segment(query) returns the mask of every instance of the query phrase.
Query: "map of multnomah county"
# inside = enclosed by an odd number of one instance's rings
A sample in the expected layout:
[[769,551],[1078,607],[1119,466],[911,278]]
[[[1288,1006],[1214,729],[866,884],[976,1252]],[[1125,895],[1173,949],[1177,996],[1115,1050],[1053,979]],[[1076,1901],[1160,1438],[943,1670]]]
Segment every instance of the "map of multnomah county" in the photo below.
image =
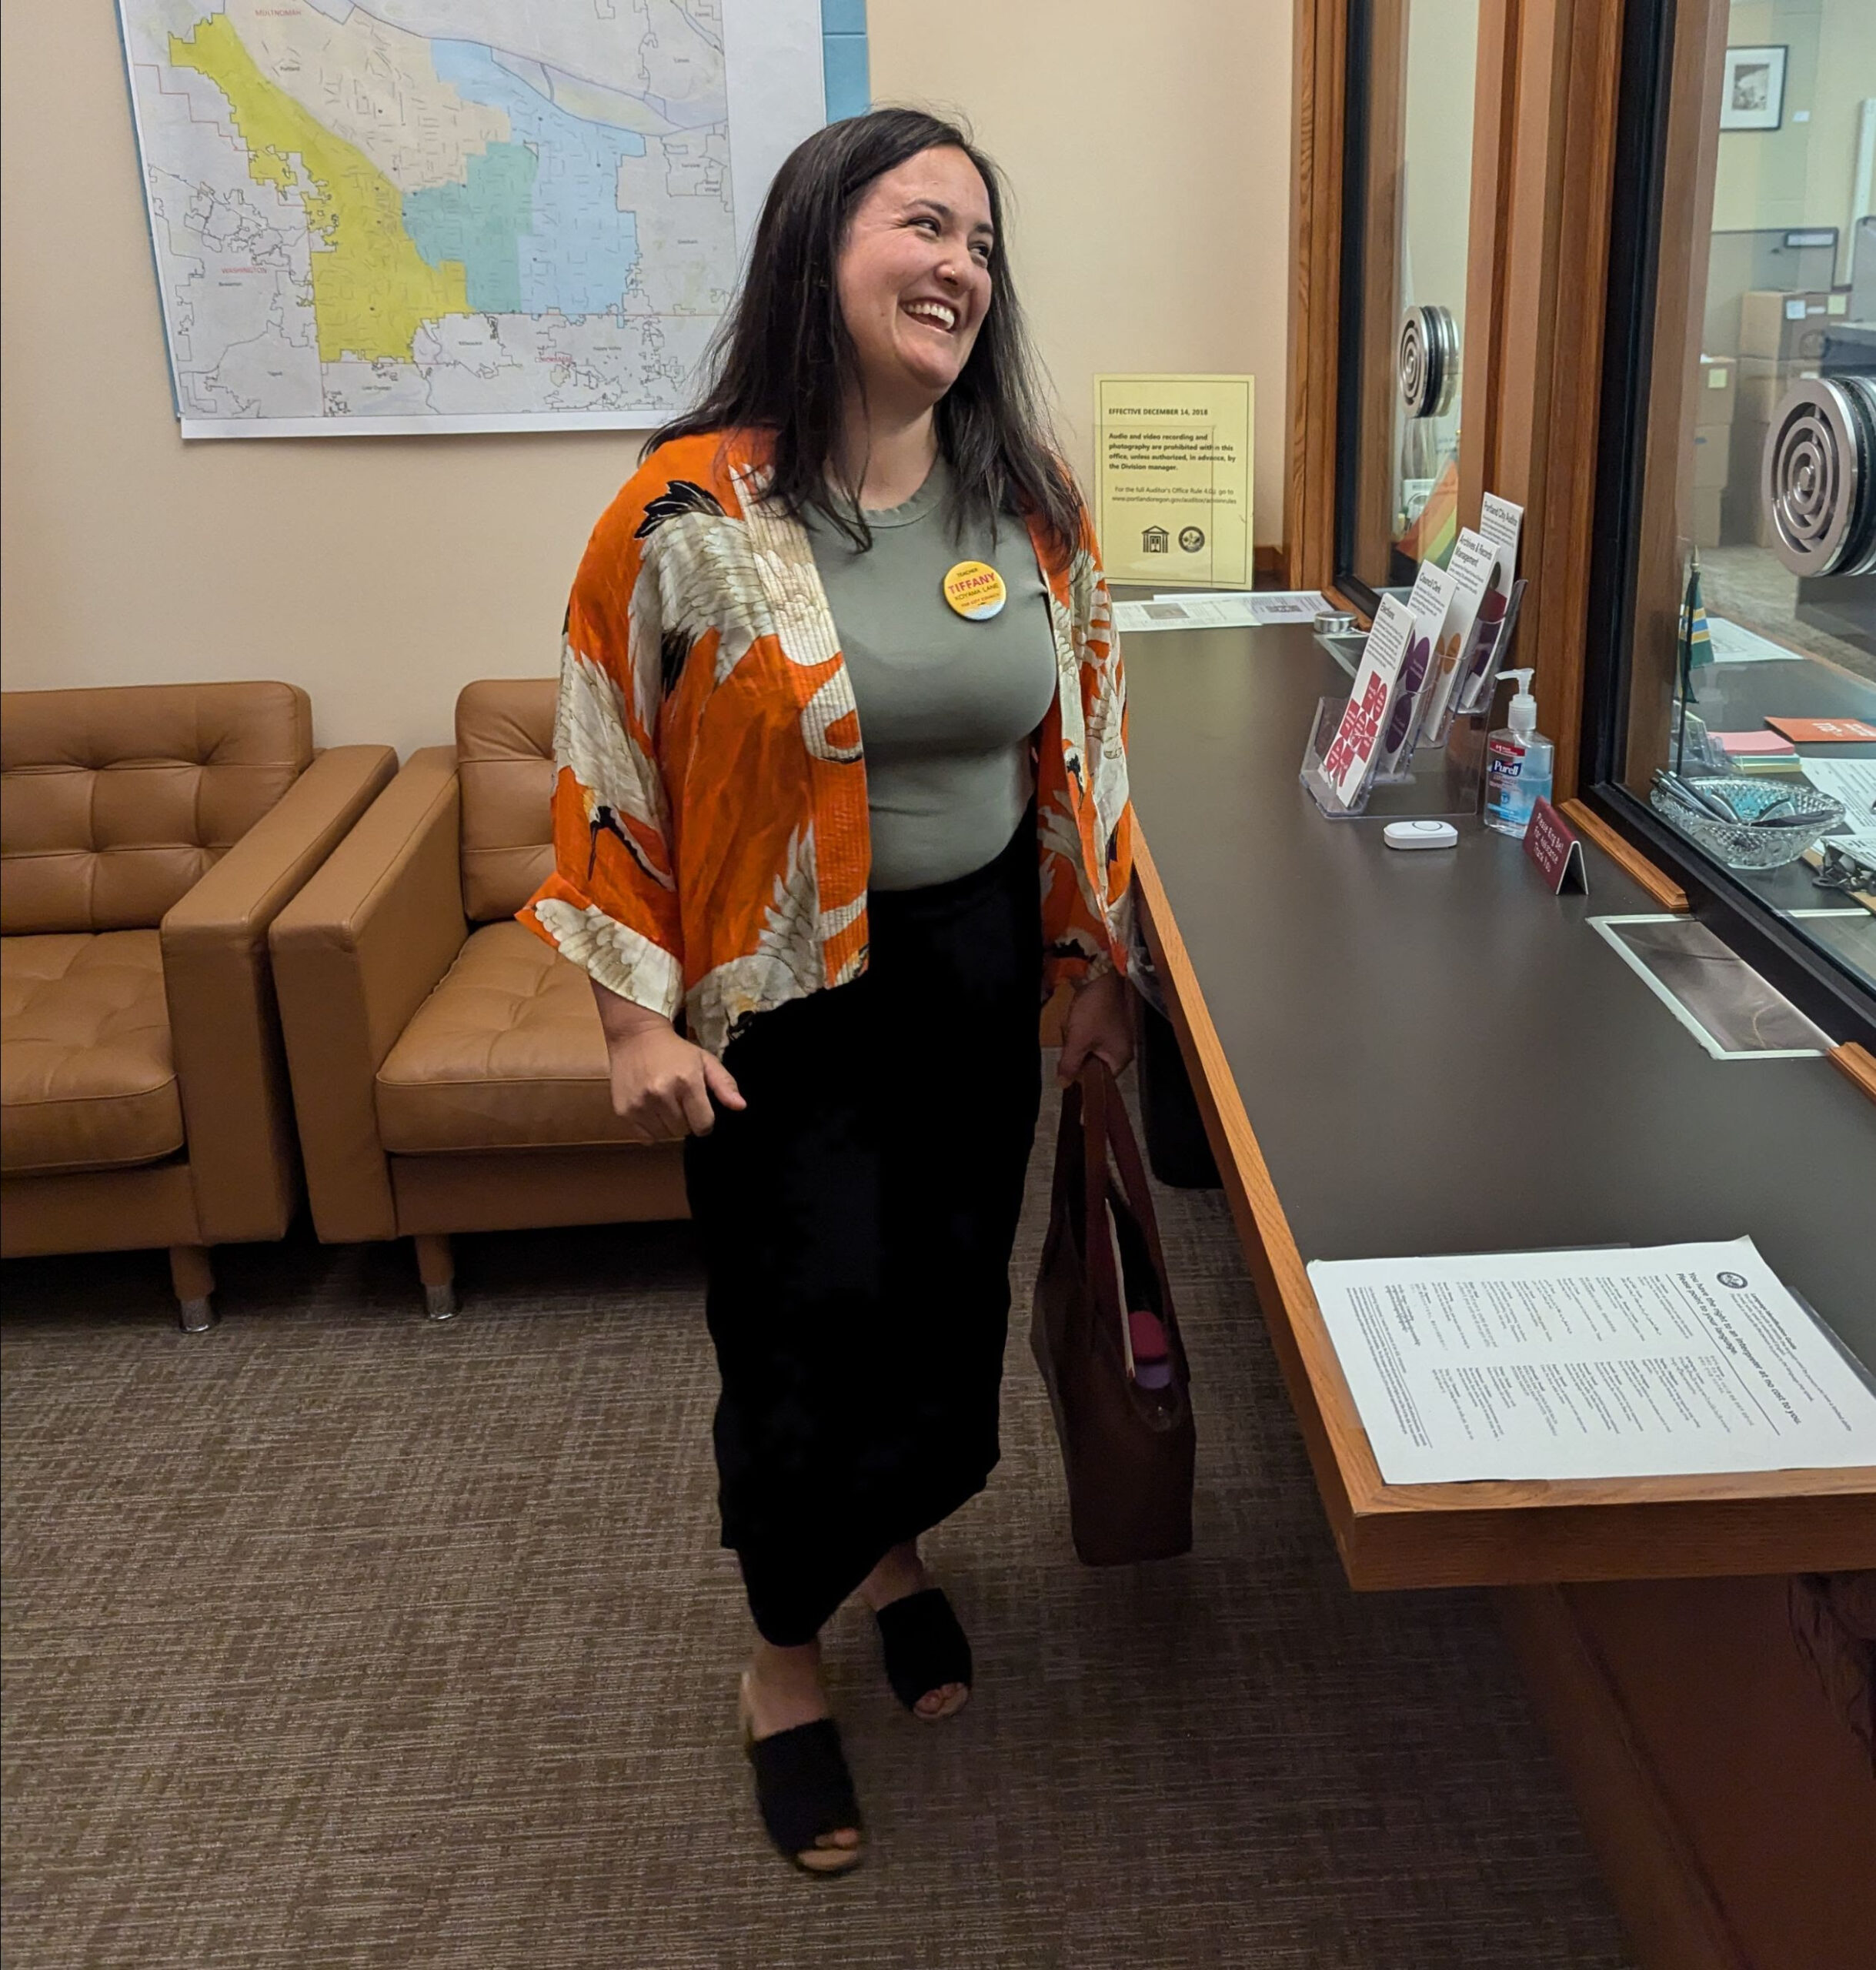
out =
[[185,436],[646,425],[676,409],[735,285],[738,255],[723,0],[119,0],[177,408]]

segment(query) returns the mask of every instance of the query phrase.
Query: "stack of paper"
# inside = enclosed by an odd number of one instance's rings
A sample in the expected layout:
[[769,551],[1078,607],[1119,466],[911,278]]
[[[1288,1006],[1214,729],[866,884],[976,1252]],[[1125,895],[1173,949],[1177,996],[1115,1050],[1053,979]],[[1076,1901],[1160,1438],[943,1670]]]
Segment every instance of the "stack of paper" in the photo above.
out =
[[1123,633],[1184,628],[1260,626],[1283,623],[1308,623],[1332,606],[1319,591],[1161,594],[1147,602],[1125,601],[1113,605],[1114,622]]
[[1619,1478],[1876,1464],[1876,1394],[1833,1337],[1777,1278],[1748,1237],[1732,1241],[1631,1249],[1312,1263],[1309,1276],[1384,1479],[1390,1483]]

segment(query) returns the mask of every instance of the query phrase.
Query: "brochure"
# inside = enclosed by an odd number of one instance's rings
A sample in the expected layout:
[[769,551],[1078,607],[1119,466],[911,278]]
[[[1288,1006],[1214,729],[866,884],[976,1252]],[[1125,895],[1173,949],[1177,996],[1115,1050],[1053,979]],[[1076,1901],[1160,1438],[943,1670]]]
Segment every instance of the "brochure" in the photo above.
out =
[[1397,702],[1403,668],[1417,636],[1415,616],[1397,596],[1383,596],[1365,645],[1348,703],[1334,737],[1323,759],[1322,774],[1344,806],[1352,803],[1362,789]]
[[1406,605],[1414,622],[1411,639],[1400,674],[1399,690],[1375,760],[1378,776],[1395,775],[1410,757],[1421,726],[1432,686],[1433,654],[1452,603],[1455,587],[1451,575],[1429,562],[1423,563]]
[[1481,535],[1470,529],[1460,530],[1447,569],[1454,591],[1433,648],[1434,676],[1421,730],[1430,743],[1444,743],[1460,683],[1474,659],[1474,636],[1481,633],[1482,608],[1498,570],[1498,550]]
[[1480,629],[1456,698],[1457,710],[1467,714],[1481,710],[1503,658],[1507,617],[1515,581],[1523,509],[1488,492],[1484,496],[1479,533],[1495,549],[1495,568],[1479,611]]

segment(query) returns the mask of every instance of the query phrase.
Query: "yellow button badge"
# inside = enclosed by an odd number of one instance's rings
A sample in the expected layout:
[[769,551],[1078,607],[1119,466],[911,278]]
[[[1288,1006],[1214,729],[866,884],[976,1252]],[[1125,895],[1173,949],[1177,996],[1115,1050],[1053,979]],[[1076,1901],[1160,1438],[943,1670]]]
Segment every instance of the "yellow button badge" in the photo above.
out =
[[953,566],[943,579],[943,594],[950,608],[961,616],[973,621],[987,620],[996,616],[1004,606],[1007,594],[1004,582],[995,569],[981,561],[964,561]]

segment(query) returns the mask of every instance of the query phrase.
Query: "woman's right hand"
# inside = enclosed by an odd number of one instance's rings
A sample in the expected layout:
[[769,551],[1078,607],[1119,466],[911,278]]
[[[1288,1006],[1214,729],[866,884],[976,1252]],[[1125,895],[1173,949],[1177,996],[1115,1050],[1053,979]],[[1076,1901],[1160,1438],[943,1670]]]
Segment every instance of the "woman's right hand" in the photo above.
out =
[[616,1114],[648,1142],[679,1140],[688,1134],[708,1134],[715,1124],[711,1097],[727,1110],[739,1110],[747,1107],[732,1075],[713,1055],[678,1035],[669,1021],[599,987],[593,987],[606,1038],[612,1104]]

